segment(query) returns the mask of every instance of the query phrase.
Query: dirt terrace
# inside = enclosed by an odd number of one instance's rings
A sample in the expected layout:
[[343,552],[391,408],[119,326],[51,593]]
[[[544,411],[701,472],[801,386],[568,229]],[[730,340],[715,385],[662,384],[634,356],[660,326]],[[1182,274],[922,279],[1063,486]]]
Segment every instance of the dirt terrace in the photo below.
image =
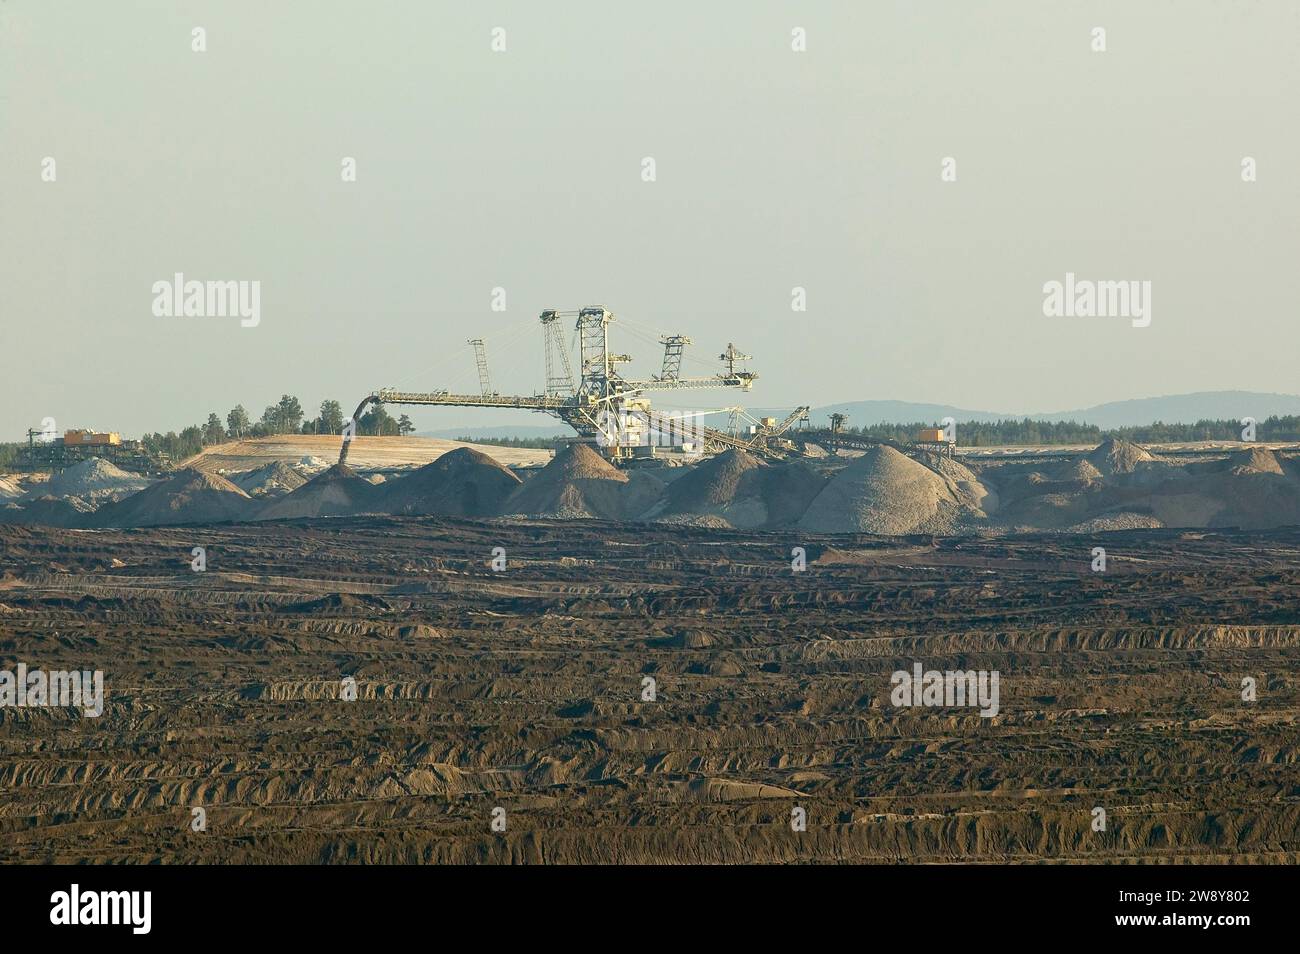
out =
[[[518,448],[481,445],[433,438],[409,437],[372,437],[356,436],[351,443],[347,460],[355,467],[374,469],[421,466],[456,448],[468,447],[488,454],[503,465],[541,466],[551,459],[552,453],[546,449]],[[180,463],[179,467],[192,467],[212,473],[253,469],[277,460],[295,465],[304,457],[315,457],[327,464],[338,461],[342,441],[339,435],[279,435],[274,437],[253,438],[212,446]]]
[[[1039,535],[988,540],[833,538],[571,522],[505,524],[395,517],[131,531],[75,531],[0,527],[0,668],[104,669],[107,705],[97,720],[66,709],[0,709],[0,862],[945,862],[949,861],[1294,862],[1300,859],[1300,675],[1300,531],[1237,533],[1147,531],[1090,537]],[[927,668],[999,670],[1000,715],[984,720],[971,709],[897,709],[890,704],[890,673],[921,661]],[[1107,572],[1090,572],[1092,546],[1108,549]],[[807,547],[807,572],[791,572],[790,548]],[[207,548],[207,572],[191,571],[191,547]],[[358,699],[339,699],[342,676],[356,679]],[[1244,676],[1257,679],[1258,701],[1241,701]],[[807,831],[790,830],[793,806],[807,810]],[[207,831],[190,830],[194,806],[207,810]],[[507,570],[491,571],[492,548],[505,547]],[[656,680],[657,701],[641,702],[645,676]],[[490,830],[493,808],[505,808],[506,831]],[[1090,828],[1097,805],[1108,812],[1105,832]]]

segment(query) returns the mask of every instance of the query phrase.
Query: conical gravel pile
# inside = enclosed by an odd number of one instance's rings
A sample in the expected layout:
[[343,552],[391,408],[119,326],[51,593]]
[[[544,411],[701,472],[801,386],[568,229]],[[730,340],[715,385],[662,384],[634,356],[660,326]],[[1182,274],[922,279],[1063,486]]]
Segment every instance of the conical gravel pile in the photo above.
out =
[[135,527],[235,521],[250,519],[255,504],[245,492],[221,476],[187,468],[129,497],[101,508],[95,523],[108,527]]
[[941,532],[969,511],[960,504],[944,477],[891,447],[878,444],[853,461],[831,481],[813,501],[798,524],[799,528],[815,532],[855,532],[894,535],[922,532]]
[[379,505],[386,513],[403,514],[440,514],[469,517],[493,516],[499,513],[510,495],[521,486],[521,481],[514,473],[484,453],[468,448],[458,448],[407,475],[387,482],[379,496]]
[[629,477],[609,463],[588,444],[574,443],[565,448],[535,476],[519,487],[503,505],[502,513],[569,518],[622,519],[625,515],[625,492]]
[[1087,455],[1086,461],[1092,464],[1103,477],[1118,474],[1128,474],[1134,472],[1141,464],[1153,462],[1155,458],[1143,447],[1120,438],[1109,438]]
[[290,493],[267,503],[257,514],[258,520],[271,519],[340,516],[376,511],[380,490],[345,465],[335,464]]

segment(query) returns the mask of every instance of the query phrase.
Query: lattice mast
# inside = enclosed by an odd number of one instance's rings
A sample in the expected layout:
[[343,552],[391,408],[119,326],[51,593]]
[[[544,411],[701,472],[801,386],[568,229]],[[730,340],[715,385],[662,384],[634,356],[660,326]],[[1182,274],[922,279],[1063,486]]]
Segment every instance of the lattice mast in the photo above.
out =
[[660,341],[665,347],[661,372],[658,379],[668,381],[677,380],[680,376],[684,346],[693,343],[691,338],[683,335],[669,335],[660,337]]
[[474,348],[476,363],[480,386],[480,393],[484,396],[491,396],[492,392],[487,361],[485,341],[481,337],[467,341]]
[[548,396],[572,396],[576,391],[568,347],[564,340],[564,330],[557,310],[543,311],[540,317],[544,336],[545,370],[546,379],[545,392]]

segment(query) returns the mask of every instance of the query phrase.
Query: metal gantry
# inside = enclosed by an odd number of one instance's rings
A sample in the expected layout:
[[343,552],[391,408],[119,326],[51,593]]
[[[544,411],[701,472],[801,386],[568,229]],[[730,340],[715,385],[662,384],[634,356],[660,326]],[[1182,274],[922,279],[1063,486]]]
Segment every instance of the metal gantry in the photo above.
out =
[[480,385],[480,394],[486,397],[492,394],[486,351],[485,339],[477,338],[466,342],[474,348],[477,369]]
[[545,368],[546,383],[545,392],[546,396],[572,396],[575,392],[573,372],[568,348],[564,342],[562,325],[559,320],[560,316],[556,310],[543,311],[540,317],[544,336]]
[[679,378],[685,345],[693,343],[689,337],[682,335],[667,335],[660,338],[661,342],[665,347],[661,372],[659,380],[675,380]]
[[[660,340],[665,349],[661,373],[648,380],[627,380],[618,368],[631,360],[628,355],[610,351],[610,326],[616,316],[601,304],[574,311],[549,310],[541,312],[546,380],[543,393],[532,395],[502,395],[490,389],[484,339],[472,339],[479,370],[480,394],[453,394],[448,391],[411,392],[388,388],[374,392],[363,402],[424,406],[489,407],[528,409],[557,416],[583,437],[602,441],[610,457],[628,456],[633,435],[627,424],[630,417],[650,415],[648,395],[654,392],[722,388],[749,390],[758,375],[742,367],[750,358],[730,343],[720,357],[725,369],[708,377],[681,377],[683,350],[692,340],[685,335],[665,335]],[[776,440],[807,408],[802,408],[779,426],[757,426],[750,435],[730,434],[702,426],[693,429],[707,454],[733,446],[771,457],[782,457],[794,447]],[[563,336],[563,319],[573,320],[580,355],[576,381]]]

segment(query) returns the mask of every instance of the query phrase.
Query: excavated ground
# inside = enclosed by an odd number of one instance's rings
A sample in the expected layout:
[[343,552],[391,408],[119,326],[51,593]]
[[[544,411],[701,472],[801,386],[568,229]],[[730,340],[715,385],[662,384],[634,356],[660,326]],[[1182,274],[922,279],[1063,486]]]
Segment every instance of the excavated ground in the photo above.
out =
[[[103,669],[108,701],[98,720],[66,709],[0,709],[0,862],[760,862],[1295,862],[1300,860],[1300,613],[1300,532],[1153,531],[970,539],[827,537],[581,522],[489,523],[413,516],[141,530],[78,531],[0,526],[0,668]],[[927,668],[998,670],[1001,713],[987,720],[971,709],[897,709],[890,704],[890,673],[919,661]],[[807,547],[808,570],[791,572],[791,547]],[[1106,546],[1107,572],[1091,572],[1092,547]],[[206,547],[207,571],[190,570],[193,546]],[[1242,677],[1257,679],[1257,702],[1241,700]],[[807,831],[791,831],[793,807],[807,810]],[[356,701],[339,698],[343,676],[356,679]],[[193,807],[206,809],[207,831],[191,831]],[[645,676],[656,680],[657,701],[641,701]],[[493,547],[505,548],[506,570],[490,569]],[[1093,808],[1106,809],[1106,831],[1092,831]],[[505,809],[506,831],[490,830],[495,807]]]

